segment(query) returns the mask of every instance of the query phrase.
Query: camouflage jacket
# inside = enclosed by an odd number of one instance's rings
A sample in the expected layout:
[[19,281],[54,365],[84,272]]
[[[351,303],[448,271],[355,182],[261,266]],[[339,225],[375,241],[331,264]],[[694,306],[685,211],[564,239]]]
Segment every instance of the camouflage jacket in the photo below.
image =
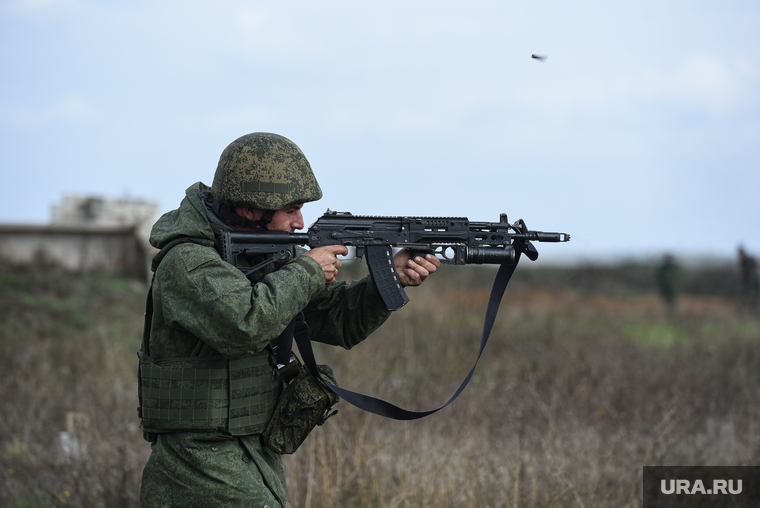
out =
[[[271,340],[276,339],[297,313],[303,310],[313,340],[349,349],[363,340],[390,316],[369,276],[349,284],[341,281],[326,286],[321,266],[311,258],[301,255],[303,249],[293,247],[293,258],[279,270],[270,265],[246,278],[238,269],[222,260],[215,248],[192,243],[182,243],[169,250],[157,268],[153,285],[153,316],[150,340],[150,355],[155,359],[179,357],[223,355],[231,360],[262,352]],[[235,438],[218,433],[188,433],[159,435],[144,472],[141,490],[141,506],[214,506],[223,504],[201,495],[208,490],[213,499],[226,499],[219,488],[235,498],[262,501],[257,505],[284,506],[286,502],[285,479],[280,457],[263,448],[257,434]],[[199,182],[189,188],[179,208],[163,215],[152,228],[150,243],[159,249],[177,238],[190,237],[215,243],[215,228],[223,227],[207,209],[203,196],[208,187]],[[233,466],[213,459],[223,457],[237,461]]]

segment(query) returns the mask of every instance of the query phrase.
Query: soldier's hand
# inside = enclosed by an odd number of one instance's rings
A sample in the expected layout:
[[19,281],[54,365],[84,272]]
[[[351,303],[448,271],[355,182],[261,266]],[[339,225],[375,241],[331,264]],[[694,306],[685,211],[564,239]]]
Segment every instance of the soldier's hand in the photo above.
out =
[[312,258],[320,264],[324,273],[326,284],[331,284],[335,282],[338,271],[341,265],[341,261],[336,257],[339,255],[345,255],[349,252],[345,246],[339,245],[320,247],[307,251],[304,255]]
[[440,261],[435,255],[429,254],[423,256],[417,256],[412,260],[410,250],[403,249],[394,256],[394,263],[402,286],[420,286],[430,274],[435,272],[440,265]]

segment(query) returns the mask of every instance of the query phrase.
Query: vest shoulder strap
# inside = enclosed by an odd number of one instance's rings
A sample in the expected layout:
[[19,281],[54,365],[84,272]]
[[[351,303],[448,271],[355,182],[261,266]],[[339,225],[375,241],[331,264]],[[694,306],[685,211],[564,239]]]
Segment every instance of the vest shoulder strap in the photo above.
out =
[[192,243],[208,247],[215,248],[215,244],[213,240],[191,237],[183,236],[174,239],[165,245],[154,257],[151,263],[151,270],[155,273],[160,263],[171,249],[179,244],[188,243]]

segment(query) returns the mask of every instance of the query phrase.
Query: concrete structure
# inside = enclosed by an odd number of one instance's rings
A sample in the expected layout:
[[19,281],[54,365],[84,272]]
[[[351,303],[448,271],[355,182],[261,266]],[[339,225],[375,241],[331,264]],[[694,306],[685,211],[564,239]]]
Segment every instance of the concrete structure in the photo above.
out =
[[157,206],[154,202],[126,199],[107,199],[100,197],[74,195],[64,196],[62,203],[52,206],[52,216],[51,223],[56,225],[114,227],[129,228],[135,228],[135,234],[147,244],[151,227],[157,219]]
[[111,200],[97,197],[67,196],[60,204],[53,207],[51,224],[42,225],[8,224],[0,225],[0,258],[15,264],[33,265],[38,264],[57,264],[66,269],[80,273],[100,270],[115,271],[142,279],[149,276],[149,262],[157,251],[148,244],[149,231],[157,216],[157,205],[149,202],[123,199]]

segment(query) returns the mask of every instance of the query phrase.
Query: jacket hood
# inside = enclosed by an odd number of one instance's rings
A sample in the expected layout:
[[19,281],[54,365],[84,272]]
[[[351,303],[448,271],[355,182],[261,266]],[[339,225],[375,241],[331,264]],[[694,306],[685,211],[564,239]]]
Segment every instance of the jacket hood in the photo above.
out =
[[196,182],[187,189],[185,197],[178,208],[164,214],[153,226],[149,240],[151,245],[157,249],[161,249],[170,242],[181,237],[188,237],[215,242],[214,231],[206,213],[206,208],[201,198],[201,192],[210,188],[201,182]]

